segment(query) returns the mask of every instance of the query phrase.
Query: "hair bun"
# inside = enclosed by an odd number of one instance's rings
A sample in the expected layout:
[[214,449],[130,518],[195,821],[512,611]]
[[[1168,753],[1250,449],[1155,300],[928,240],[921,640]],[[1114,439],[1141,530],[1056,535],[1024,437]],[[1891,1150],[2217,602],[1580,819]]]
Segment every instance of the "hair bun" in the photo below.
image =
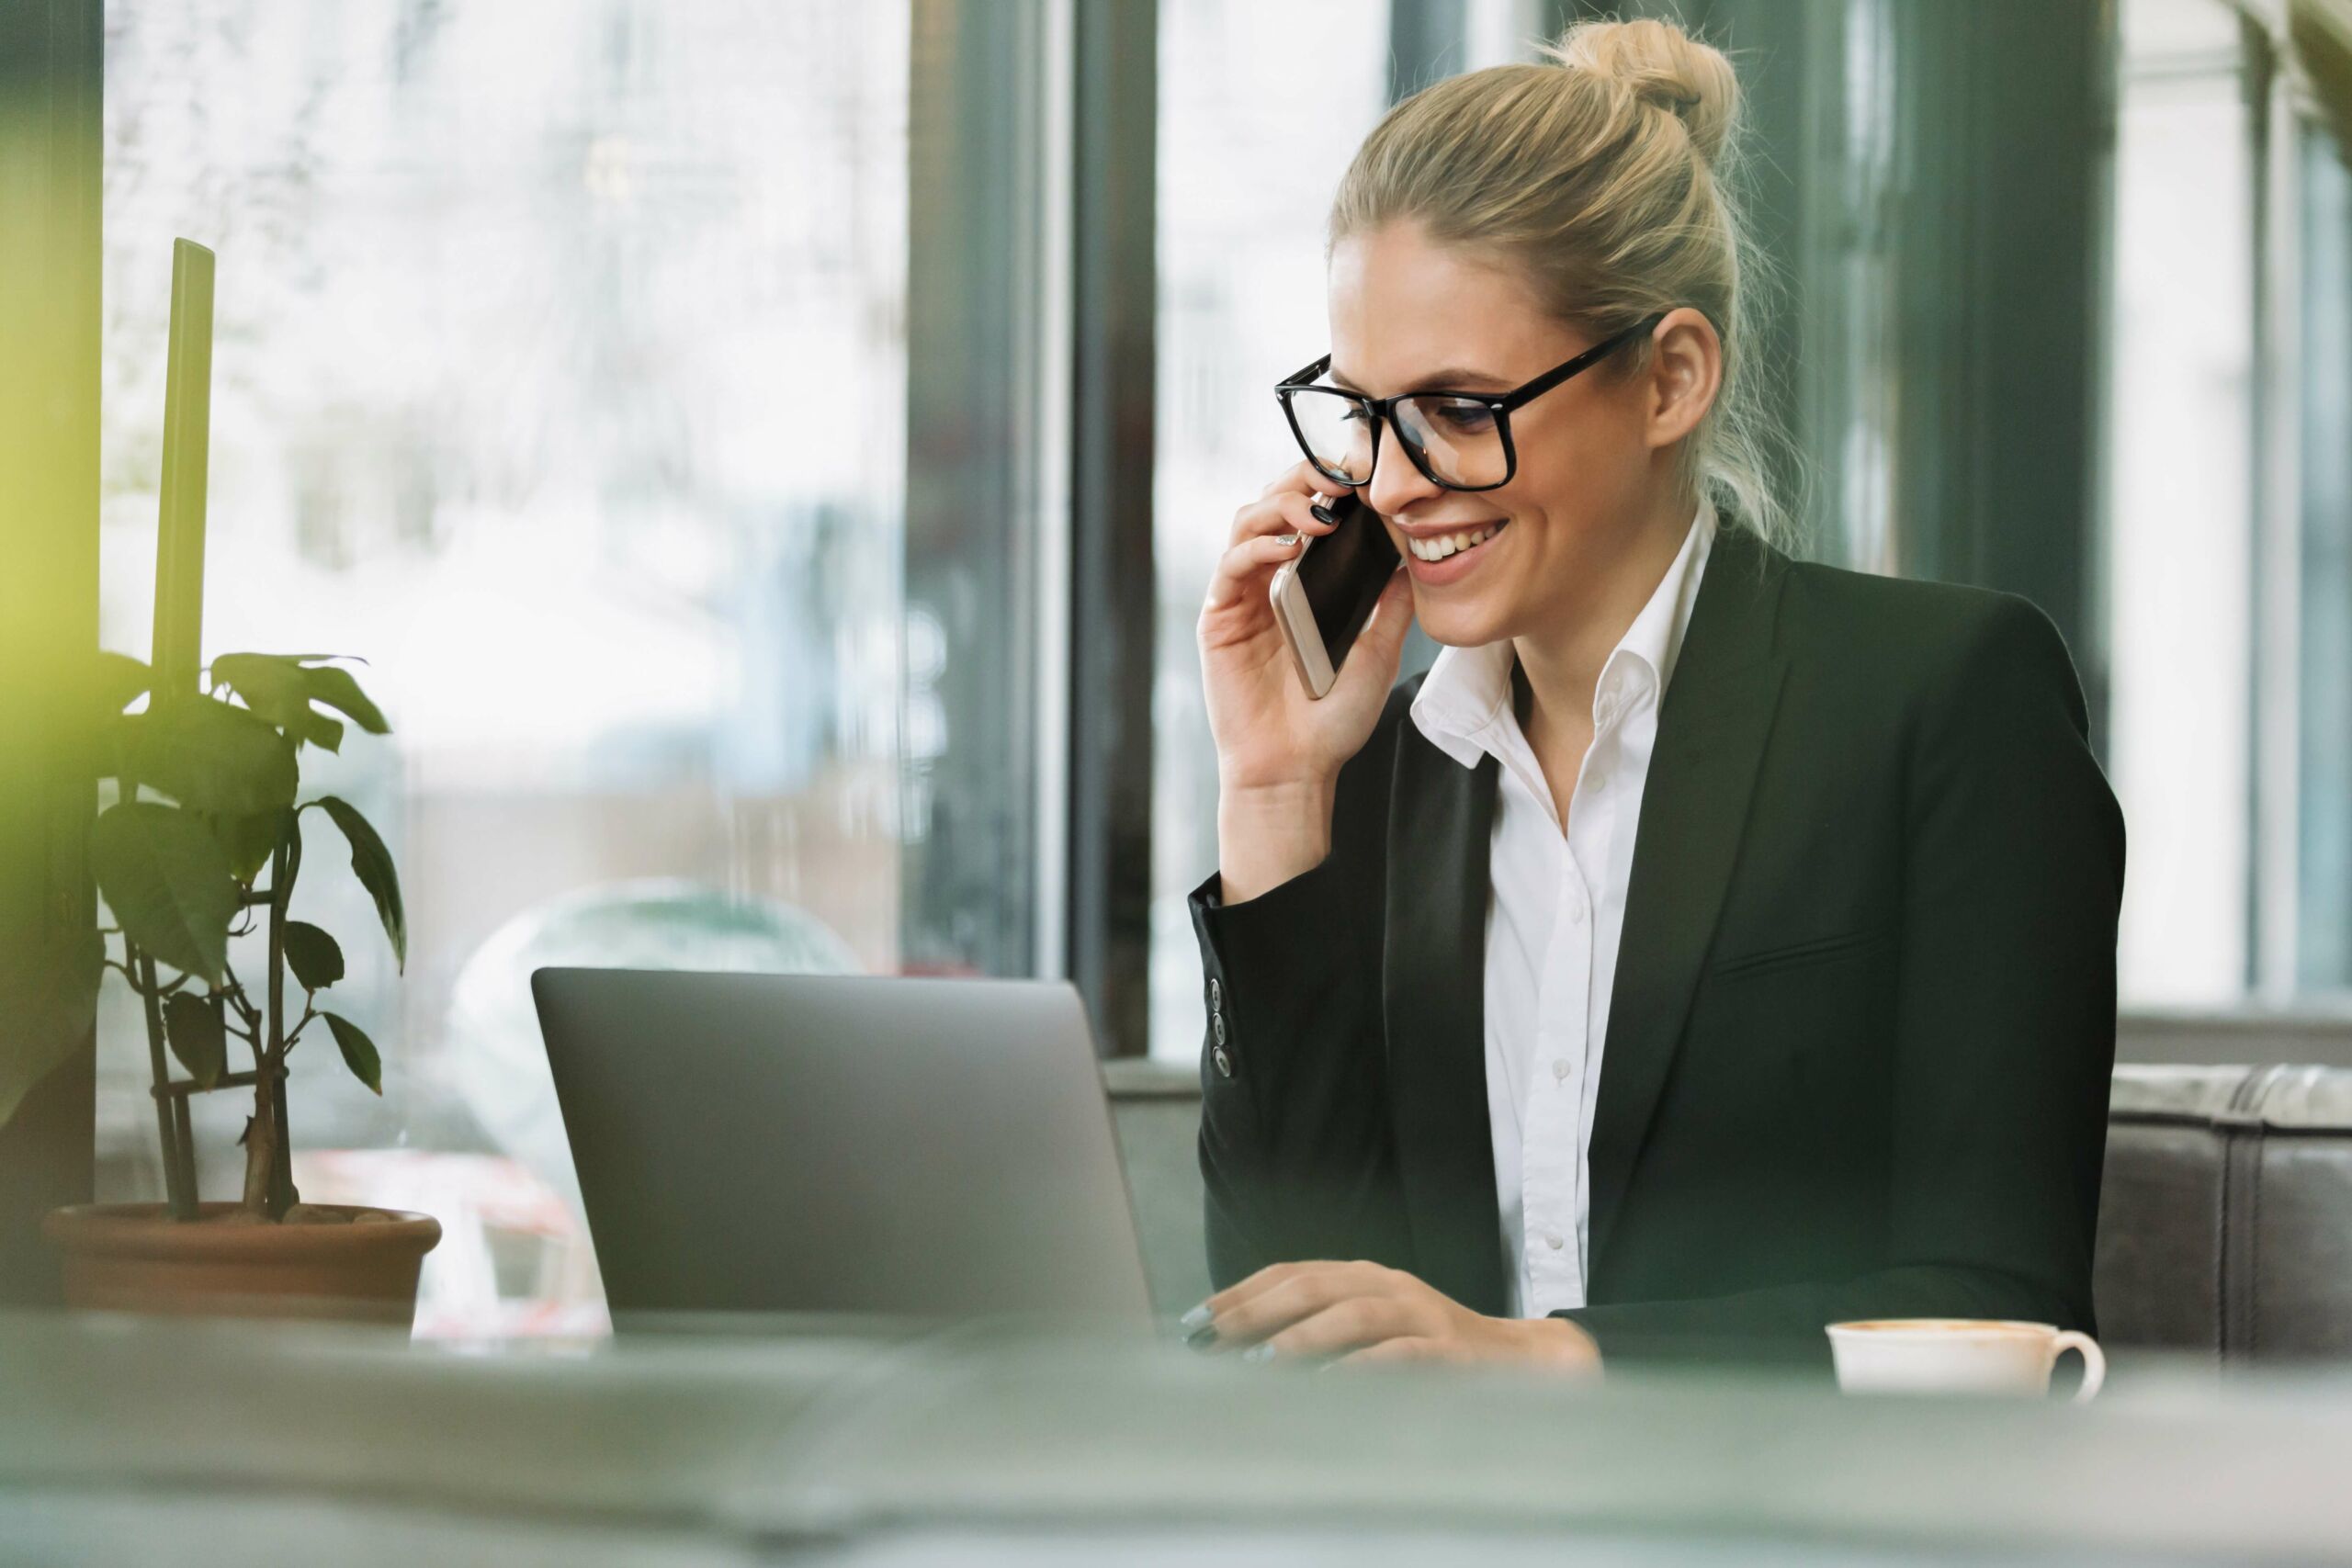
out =
[[1730,141],[1739,104],[1736,78],[1730,63],[1717,49],[1693,39],[1679,28],[1654,18],[1621,21],[1591,20],[1573,26],[1548,52],[1563,65],[1623,84],[1637,98],[1665,109],[1682,121],[1698,153],[1711,164],[1720,160]]

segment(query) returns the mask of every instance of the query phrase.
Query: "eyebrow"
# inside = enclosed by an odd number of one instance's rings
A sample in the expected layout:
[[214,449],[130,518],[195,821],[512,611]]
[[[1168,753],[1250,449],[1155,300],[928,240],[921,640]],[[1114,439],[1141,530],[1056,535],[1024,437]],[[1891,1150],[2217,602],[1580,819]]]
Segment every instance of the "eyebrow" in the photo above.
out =
[[[1447,367],[1419,378],[1401,396],[1428,391],[1472,391],[1504,390],[1515,385],[1489,373],[1463,367]],[[1362,395],[1364,391],[1334,366],[1328,372],[1329,379],[1343,389]]]

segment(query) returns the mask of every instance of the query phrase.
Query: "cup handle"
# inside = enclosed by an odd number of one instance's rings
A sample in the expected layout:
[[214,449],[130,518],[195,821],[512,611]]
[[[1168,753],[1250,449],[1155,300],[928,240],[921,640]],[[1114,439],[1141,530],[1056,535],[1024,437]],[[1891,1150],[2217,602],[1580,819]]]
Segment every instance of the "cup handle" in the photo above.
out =
[[2073,1403],[2084,1403],[2098,1393],[2104,1382],[2106,1364],[2103,1352],[2096,1341],[2086,1335],[2075,1331],[2062,1331],[2052,1339],[2052,1362],[2070,1348],[2080,1354],[2084,1362],[2083,1380],[2073,1399]]

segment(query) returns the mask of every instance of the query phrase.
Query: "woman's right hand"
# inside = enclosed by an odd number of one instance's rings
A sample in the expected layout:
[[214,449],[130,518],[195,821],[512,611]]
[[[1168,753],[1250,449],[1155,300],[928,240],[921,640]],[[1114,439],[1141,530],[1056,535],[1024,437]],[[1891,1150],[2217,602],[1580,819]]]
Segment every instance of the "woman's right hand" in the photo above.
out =
[[[1219,840],[1224,902],[1238,903],[1313,867],[1328,854],[1331,793],[1339,770],[1368,739],[1396,678],[1410,613],[1409,583],[1402,570],[1396,573],[1323,700],[1311,699],[1298,678],[1269,599],[1272,578],[1282,564],[1297,557],[1303,540],[1331,532],[1309,509],[1334,488],[1303,460],[1237,513],[1227,548],[1213,576],[1198,628],[1206,709],[1220,763]],[[1367,509],[1347,522],[1348,526],[1384,526]]]

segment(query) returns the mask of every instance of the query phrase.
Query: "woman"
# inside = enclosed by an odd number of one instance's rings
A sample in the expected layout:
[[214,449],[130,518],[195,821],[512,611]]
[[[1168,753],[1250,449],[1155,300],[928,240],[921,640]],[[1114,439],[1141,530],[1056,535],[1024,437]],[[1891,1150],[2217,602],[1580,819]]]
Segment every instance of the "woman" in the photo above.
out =
[[[1264,1356],[1524,1359],[1588,1368],[1604,1355],[1826,1353],[1825,1323],[1879,1315],[2009,1317],[2091,1328],[2090,1275],[2111,1055],[2123,824],[2089,747],[2078,680],[2051,622],[2017,597],[1799,564],[1774,545],[1785,523],[1762,477],[1738,216],[1718,179],[1738,101],[1724,58],[1665,23],[1585,23],[1544,64],[1504,66],[1447,80],[1395,108],[1358,152],[1330,217],[1329,387],[1284,393],[1307,458],[1238,513],[1198,628],[1220,771],[1219,871],[1193,895],[1207,1013],[1202,1151],[1215,1295],[1189,1318],[1196,1341]],[[1326,700],[1307,700],[1267,604],[1272,572],[1330,525],[1322,500],[1351,487],[1407,558]],[[1426,677],[1390,692],[1408,617],[1445,648]]]

